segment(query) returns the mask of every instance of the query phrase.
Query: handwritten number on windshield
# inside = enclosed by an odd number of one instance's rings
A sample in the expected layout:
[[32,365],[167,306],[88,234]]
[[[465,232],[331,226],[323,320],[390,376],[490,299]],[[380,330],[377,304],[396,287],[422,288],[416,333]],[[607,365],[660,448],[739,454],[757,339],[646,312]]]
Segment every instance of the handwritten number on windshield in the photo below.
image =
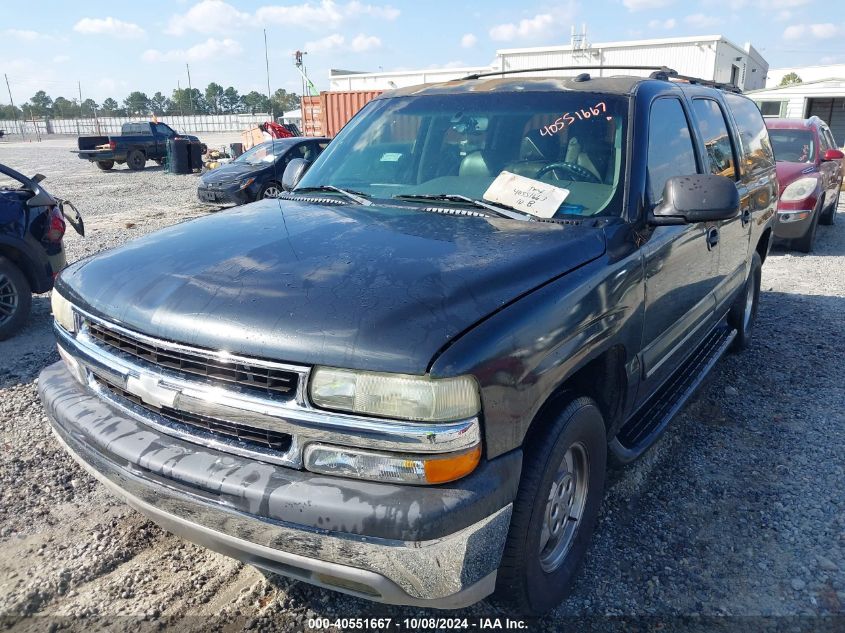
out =
[[541,136],[551,135],[562,131],[577,120],[587,120],[602,113],[606,113],[606,104],[603,102],[598,102],[592,107],[571,112],[566,112],[552,123],[541,128],[540,131]]

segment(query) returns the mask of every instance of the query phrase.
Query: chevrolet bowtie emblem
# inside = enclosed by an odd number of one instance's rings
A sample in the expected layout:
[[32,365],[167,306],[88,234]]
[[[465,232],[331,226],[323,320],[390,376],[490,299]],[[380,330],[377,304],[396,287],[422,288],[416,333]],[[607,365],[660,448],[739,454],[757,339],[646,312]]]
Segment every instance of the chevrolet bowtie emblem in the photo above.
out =
[[130,375],[126,381],[126,391],[138,397],[147,404],[156,408],[168,407],[173,408],[179,391],[163,386],[156,377],[145,375],[141,375],[137,377]]

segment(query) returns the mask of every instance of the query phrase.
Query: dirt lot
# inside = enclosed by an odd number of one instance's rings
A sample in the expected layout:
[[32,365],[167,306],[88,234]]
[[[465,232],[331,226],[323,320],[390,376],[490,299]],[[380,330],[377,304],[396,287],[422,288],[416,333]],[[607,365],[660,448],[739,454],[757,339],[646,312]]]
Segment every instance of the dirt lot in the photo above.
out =
[[[727,623],[749,632],[762,624],[811,631],[845,627],[845,339],[845,208],[841,205],[837,226],[819,228],[816,252],[808,257],[775,250],[764,265],[761,309],[754,344],[745,354],[726,357],[659,443],[645,458],[612,479],[593,546],[570,599],[535,626],[552,630],[578,623],[572,630],[628,630],[626,616],[679,631],[687,616],[720,616],[701,631]],[[390,609],[274,577],[170,536],[112,497],[72,461],[54,441],[34,387],[39,369],[58,358],[51,335],[49,296],[35,297],[33,319],[19,336],[0,345],[0,626],[37,629],[117,627],[135,630],[142,624],[153,631],[178,622],[186,630],[303,630],[311,616],[410,615],[412,610]],[[75,201],[86,219],[87,238],[69,237],[67,245],[71,261],[165,226],[212,212],[195,201],[196,176],[172,176],[157,168],[134,174],[124,168],[104,173],[70,155],[71,139],[34,144],[0,143],[0,161],[27,173],[43,172],[50,192]],[[482,602],[466,614],[496,615],[496,606]],[[212,147],[233,139],[207,137]]]

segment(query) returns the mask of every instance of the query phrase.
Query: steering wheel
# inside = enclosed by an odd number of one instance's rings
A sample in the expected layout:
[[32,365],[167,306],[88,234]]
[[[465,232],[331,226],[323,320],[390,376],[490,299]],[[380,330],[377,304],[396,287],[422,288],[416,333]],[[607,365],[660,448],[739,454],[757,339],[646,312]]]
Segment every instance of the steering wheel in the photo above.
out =
[[538,180],[551,171],[561,170],[569,173],[573,180],[601,184],[601,180],[590,171],[578,164],[565,162],[555,162],[547,165],[538,170],[534,178]]

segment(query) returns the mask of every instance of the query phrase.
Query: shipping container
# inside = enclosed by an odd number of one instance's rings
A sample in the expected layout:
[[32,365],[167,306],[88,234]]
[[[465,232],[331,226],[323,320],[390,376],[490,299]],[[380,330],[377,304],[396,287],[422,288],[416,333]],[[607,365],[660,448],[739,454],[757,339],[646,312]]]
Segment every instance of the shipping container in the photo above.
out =
[[321,92],[319,96],[302,96],[302,112],[303,134],[307,136],[321,136],[334,137],[347,122],[368,102],[382,93],[382,91],[344,91],[340,92]]

